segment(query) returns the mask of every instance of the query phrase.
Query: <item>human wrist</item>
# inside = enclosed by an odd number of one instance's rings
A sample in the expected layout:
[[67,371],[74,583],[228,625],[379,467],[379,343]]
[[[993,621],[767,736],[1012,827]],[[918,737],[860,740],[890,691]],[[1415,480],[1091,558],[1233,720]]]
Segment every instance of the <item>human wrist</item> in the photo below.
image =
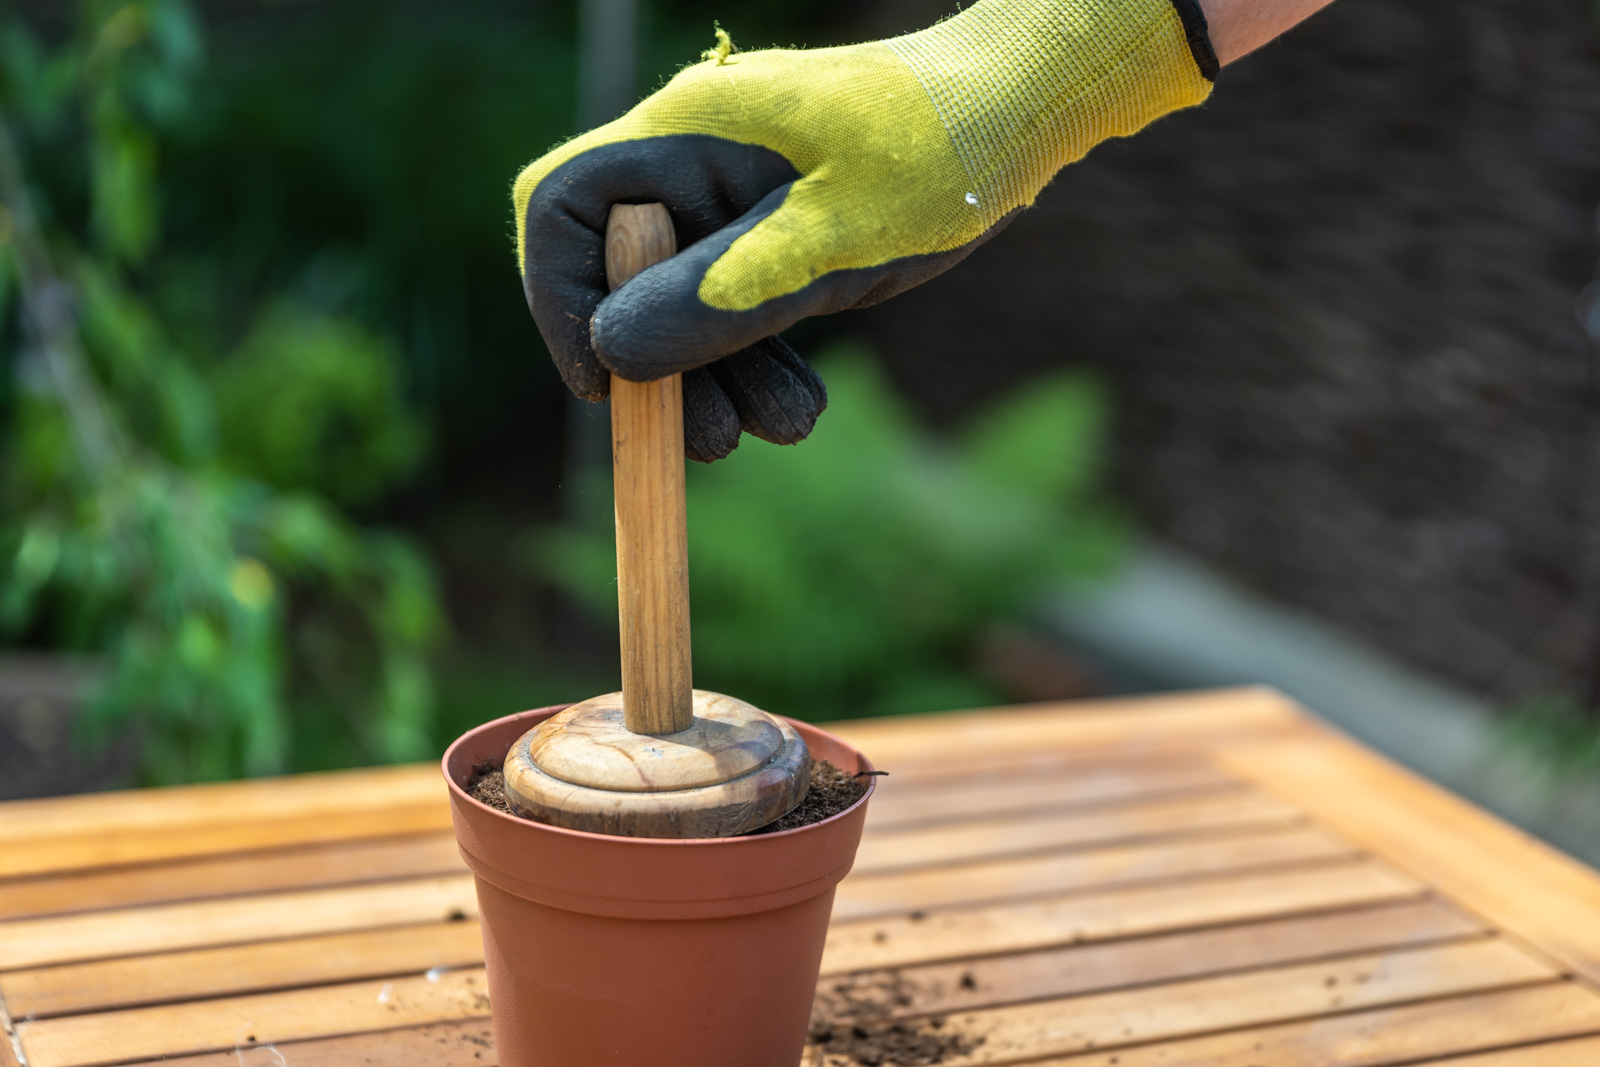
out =
[[1220,64],[1226,66],[1273,40],[1329,4],[1332,0],[1194,0],[1203,10],[1209,29],[1210,40]]

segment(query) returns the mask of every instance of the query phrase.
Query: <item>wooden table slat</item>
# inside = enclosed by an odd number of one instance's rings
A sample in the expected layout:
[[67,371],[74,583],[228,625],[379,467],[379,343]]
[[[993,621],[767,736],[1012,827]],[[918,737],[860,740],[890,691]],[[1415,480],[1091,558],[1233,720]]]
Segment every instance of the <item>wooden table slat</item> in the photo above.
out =
[[442,790],[436,763],[419,763],[149,789],[133,789],[6,802],[8,817],[0,827],[0,844],[8,845],[51,837],[98,836],[112,832],[142,833],[265,822],[315,815],[336,815],[346,810],[380,810],[386,802],[403,806],[437,801]]
[[1218,756],[1233,772],[1302,807],[1355,842],[1378,853],[1507,930],[1535,944],[1592,983],[1600,983],[1600,879],[1592,869],[1329,729],[1302,739],[1246,742],[1219,750]]
[[475,920],[294,938],[260,943],[166,953],[0,974],[0,994],[17,1017],[40,1017],[235,994],[300,985],[330,984],[365,978],[424,973],[433,969],[483,965],[482,936]]
[[868,817],[878,830],[924,823],[981,819],[999,814],[1104,809],[1118,804],[1180,799],[1221,789],[1237,789],[1238,780],[1206,762],[1132,767],[1053,768],[1050,775],[1010,775],[994,780],[978,778],[920,785],[892,773],[881,780]]
[[9,802],[0,825],[0,878],[156,861],[199,855],[442,830],[450,828],[444,786],[436,766],[424,764],[144,791],[139,790]]
[[1033,811],[1004,818],[940,822],[889,831],[878,827],[862,840],[854,870],[862,873],[932,864],[947,866],[969,860],[1011,854],[1025,854],[1102,844],[1175,837],[1207,831],[1220,832],[1286,828],[1305,821],[1304,813],[1275,799],[1248,792],[1228,791],[1150,801],[1130,806],[1084,812]]
[[[1233,885],[1214,886],[1203,883],[1178,883],[1086,897],[1061,896],[873,918],[835,923],[829,931],[821,965],[830,973],[992,955],[1099,937],[1121,936],[1145,929],[1160,929],[1202,921],[1226,921],[1226,914],[1250,919],[1282,905],[1282,897],[1267,896],[1262,899],[1236,899]],[[1150,910],[1132,910],[1127,904],[1150,904]],[[1385,894],[1370,894],[1377,899],[1393,899]]]
[[163,1058],[158,1061],[143,1061],[154,1067],[247,1067],[413,1067],[493,1067],[497,1063],[489,1019],[472,1019],[288,1043],[261,1048]]
[[452,833],[435,833],[403,837],[370,839],[303,847],[37,877],[0,884],[0,921],[85,911],[289,889],[302,889],[454,872],[464,868]]
[[[1232,832],[1167,840],[1139,841],[1087,847],[1058,854],[1065,888],[1182,876],[1209,871],[1298,862],[1312,862],[1355,854],[1357,848],[1314,827],[1268,825],[1262,829],[1246,828]],[[1033,856],[1052,850],[1049,824],[1040,824],[1035,837],[1005,834],[987,840],[952,834],[950,851],[940,849],[946,839],[937,834],[919,835],[914,842],[878,847],[880,843],[864,841],[856,869],[862,877],[906,873]]]
[[[1038,1061],[1029,1067],[1387,1067],[1392,1064],[1453,1063],[1443,1057],[1592,1033],[1600,1029],[1600,996],[1572,982],[1549,984],[1299,1020],[1281,1025]],[[1497,1053],[1482,1057],[1470,1067],[1503,1067]]]
[[[1217,771],[1209,754],[1210,745],[1188,736],[1161,743],[1085,750],[1071,747],[1042,747],[989,749],[978,748],[959,753],[953,760],[948,752],[929,758],[898,761],[888,772],[898,788],[935,795],[953,782],[964,786],[1021,780],[1041,781],[1079,779],[1133,778],[1185,771]],[[827,724],[826,728],[842,734],[857,723]],[[1046,705],[1045,715],[1056,714],[1048,709],[1064,705]]]
[[1110,943],[1076,944],[996,957],[830,976],[819,983],[820,995],[829,1006],[897,1004],[887,1018],[969,1011],[1038,999],[1068,997],[1124,987],[1195,978],[1235,971],[1483,936],[1482,926],[1428,899],[1375,907],[1181,932]]
[[1433,1061],[1436,1067],[1594,1067],[1600,1063],[1600,1036],[1570,1040],[1563,1040],[1535,1045]]
[[475,917],[478,903],[470,874],[463,873],[367,885],[275,893],[210,901],[154,906],[0,924],[0,972],[78,961],[347,930],[446,921],[454,916]]
[[226,1049],[488,1016],[489,1005],[483,969],[446,972],[435,980],[419,977],[374,980],[18,1023],[30,1067],[77,1067],[176,1054]]
[[1277,692],[1266,688],[1238,688],[1203,692],[1045,704],[918,716],[880,718],[826,724],[828,729],[868,753],[877,767],[908,774],[920,771],[921,766],[956,768],[993,754],[1016,754],[1054,750],[1073,750],[1081,758],[1091,753],[1124,758],[1201,743],[1210,746],[1244,737],[1302,732],[1311,724],[1303,712]]
[[[912,876],[843,883],[835,903],[835,925],[842,932],[848,923],[872,922],[888,936],[915,936],[915,930],[943,910],[952,913],[938,920],[948,932],[977,924],[971,914],[982,909],[1004,926],[1038,923],[1041,937],[1085,941],[1415,898],[1426,891],[1421,883],[1364,859],[1347,859],[1326,864],[1219,873],[1200,880],[1124,886],[1063,896],[1046,894],[1046,888],[1059,890],[1060,883],[1043,876],[1033,881],[1024,869],[1013,884],[1004,879],[1015,867],[977,868],[971,881],[956,877],[973,872],[922,872]],[[996,868],[1000,875],[992,883],[979,878]],[[963,940],[983,936],[975,930]],[[1019,919],[1008,918],[1014,908]]]
[[945,1058],[945,1067],[1006,1063],[1256,1025],[1459,993],[1489,991],[1554,979],[1555,975],[1542,963],[1502,941],[1493,939],[1321,961],[1066,999],[1030,1003],[952,1016],[949,1024],[986,1041],[973,1055]]

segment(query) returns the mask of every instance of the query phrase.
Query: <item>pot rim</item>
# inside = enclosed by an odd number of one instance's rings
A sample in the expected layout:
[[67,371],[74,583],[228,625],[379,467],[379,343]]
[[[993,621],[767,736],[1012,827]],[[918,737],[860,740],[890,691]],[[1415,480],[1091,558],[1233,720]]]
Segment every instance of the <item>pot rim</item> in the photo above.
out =
[[[759,834],[749,833],[727,837],[678,839],[670,838],[632,837],[568,829],[502,812],[479,801],[464,789],[451,773],[451,757],[470,735],[520,718],[543,714],[547,717],[572,706],[572,702],[519,711],[484,722],[463,732],[446,749],[440,760],[440,767],[449,789],[457,798],[496,818],[514,825],[534,825],[546,832],[574,839],[616,843],[621,842],[648,847],[696,847],[709,848],[756,840],[776,841],[817,830],[846,817],[868,801],[875,790],[878,776],[869,773],[867,786],[858,800],[845,809],[825,819],[788,830]],[[868,772],[876,769],[869,759],[858,751],[858,758]],[[819,728],[812,724],[780,715],[786,721]]]

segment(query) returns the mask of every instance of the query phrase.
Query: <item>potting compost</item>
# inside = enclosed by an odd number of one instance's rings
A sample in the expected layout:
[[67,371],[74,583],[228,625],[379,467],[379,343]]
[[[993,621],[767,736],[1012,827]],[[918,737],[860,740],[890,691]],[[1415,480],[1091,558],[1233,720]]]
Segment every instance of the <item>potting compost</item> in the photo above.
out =
[[[944,1015],[896,1018],[915,1002],[916,987],[897,970],[851,975],[818,992],[806,1043],[826,1056],[830,1063],[848,1062],[873,1067],[929,1067],[976,1050],[985,1040],[965,1034]],[[970,973],[962,977],[970,983]]]
[[975,1050],[982,1042],[946,1028],[946,1020],[939,1015],[924,1019],[884,1021],[873,1023],[822,1023],[814,1025],[808,1037],[808,1043],[822,1051],[825,1055],[870,1067],[926,1067],[944,1063],[947,1057],[962,1056]]
[[[775,821],[749,832],[755,835],[794,829],[821,821],[846,810],[861,798],[866,789],[863,775],[847,775],[825,759],[812,762],[810,774],[810,786],[805,799],[799,806]],[[516,811],[506,798],[502,763],[485,761],[475,766],[465,790],[475,799],[498,811],[524,818],[532,818]]]

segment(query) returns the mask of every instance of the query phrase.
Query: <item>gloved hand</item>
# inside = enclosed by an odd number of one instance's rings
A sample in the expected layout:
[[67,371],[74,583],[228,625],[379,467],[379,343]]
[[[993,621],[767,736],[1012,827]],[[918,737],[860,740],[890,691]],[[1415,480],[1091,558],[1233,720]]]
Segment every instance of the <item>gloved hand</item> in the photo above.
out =
[[[531,311],[570,389],[591,401],[607,396],[610,372],[638,381],[684,371],[686,452],[706,462],[731,452],[741,428],[768,440],[791,444],[807,435],[826,401],[820,379],[774,334],[803,317],[876,303],[947,270],[1011,220],[1059,170],[1108,137],[1128,135],[1167,112],[1205,100],[1216,68],[1197,0],[983,0],[931,29],[889,40],[839,48],[735,53],[719,29],[719,46],[623,117],[555,148],[521,172],[514,187],[519,260]],[[602,237],[611,203],[663,201],[672,215],[681,251],[607,295]]]

